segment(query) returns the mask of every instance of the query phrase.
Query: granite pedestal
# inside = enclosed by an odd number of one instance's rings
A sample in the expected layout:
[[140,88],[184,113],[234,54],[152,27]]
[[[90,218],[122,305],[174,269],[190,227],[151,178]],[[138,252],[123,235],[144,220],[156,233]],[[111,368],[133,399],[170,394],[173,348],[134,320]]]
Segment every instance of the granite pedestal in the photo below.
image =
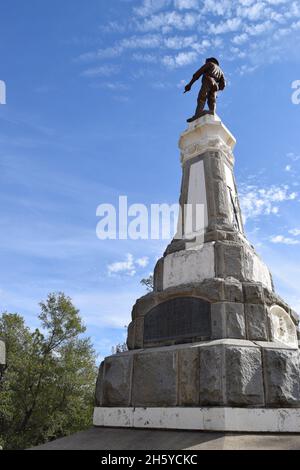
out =
[[[271,273],[246,238],[233,170],[235,139],[217,116],[205,115],[190,125],[180,138],[181,161],[183,173],[180,198],[181,213],[177,233],[156,265],[154,272],[154,291],[137,300],[132,311],[132,320],[128,328],[128,352],[107,357],[100,367],[96,390],[95,425],[141,427],[243,431],[300,432],[300,358],[298,344],[298,315],[275,293]],[[187,215],[197,212],[200,206],[201,218],[196,221]]]

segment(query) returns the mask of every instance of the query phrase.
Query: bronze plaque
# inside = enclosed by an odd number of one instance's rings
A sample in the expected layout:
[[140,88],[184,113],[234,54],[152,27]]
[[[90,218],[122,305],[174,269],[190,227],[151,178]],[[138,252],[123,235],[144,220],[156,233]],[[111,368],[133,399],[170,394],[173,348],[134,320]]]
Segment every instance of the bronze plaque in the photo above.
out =
[[174,340],[179,343],[193,338],[202,339],[210,339],[211,333],[211,304],[205,300],[194,297],[176,297],[160,304],[149,311],[146,315],[144,321],[144,343],[151,343]]

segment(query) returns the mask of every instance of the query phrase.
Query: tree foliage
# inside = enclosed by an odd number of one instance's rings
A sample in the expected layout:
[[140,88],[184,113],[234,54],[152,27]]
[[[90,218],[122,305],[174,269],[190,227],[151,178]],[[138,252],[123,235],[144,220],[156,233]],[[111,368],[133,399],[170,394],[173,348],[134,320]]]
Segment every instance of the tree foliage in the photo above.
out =
[[149,277],[148,278],[144,278],[139,282],[144,286],[145,286],[148,292],[152,292],[154,288],[154,280],[153,275],[149,275]]
[[0,317],[0,335],[6,343],[7,357],[7,367],[0,388],[0,445],[7,449],[21,449],[31,447],[69,434],[88,427],[91,423],[96,375],[95,354],[89,338],[79,336],[86,331],[78,312],[71,300],[62,293],[48,295],[46,302],[39,303],[41,310],[39,316],[41,327],[32,332],[25,324],[23,318],[17,314],[3,313]]

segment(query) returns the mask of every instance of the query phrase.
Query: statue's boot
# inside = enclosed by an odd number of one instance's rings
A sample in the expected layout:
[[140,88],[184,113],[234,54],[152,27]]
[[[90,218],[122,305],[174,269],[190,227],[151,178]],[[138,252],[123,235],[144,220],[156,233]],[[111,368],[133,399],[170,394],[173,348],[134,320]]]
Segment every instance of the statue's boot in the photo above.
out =
[[195,114],[194,116],[188,119],[187,120],[188,123],[190,123],[194,121],[198,118]]
[[198,113],[197,113],[192,117],[188,119],[187,120],[188,123],[190,123],[200,118],[200,117],[205,115],[206,114],[214,114],[210,111],[203,110]]

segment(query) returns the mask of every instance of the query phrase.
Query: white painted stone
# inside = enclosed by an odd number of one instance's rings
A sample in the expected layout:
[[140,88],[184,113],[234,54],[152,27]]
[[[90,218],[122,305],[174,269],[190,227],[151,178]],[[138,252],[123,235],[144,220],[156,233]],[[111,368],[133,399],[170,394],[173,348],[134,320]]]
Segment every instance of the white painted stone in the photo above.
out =
[[252,258],[253,260],[253,275],[252,280],[256,282],[260,282],[271,291],[273,290],[272,286],[272,282],[269,270],[263,261],[255,254],[254,254]]
[[196,236],[198,232],[203,235],[208,223],[207,199],[206,192],[206,185],[205,180],[204,165],[203,161],[199,161],[191,165],[190,170],[187,203],[191,210],[186,211],[184,228],[185,226],[184,234],[186,238],[192,238],[191,234]]
[[298,348],[298,342],[296,326],[294,324],[288,313],[281,307],[277,305],[273,305],[270,309],[270,317],[271,325],[272,339],[292,348]]
[[197,408],[136,408],[134,411],[134,416],[133,420],[135,428],[155,428],[178,429],[192,429],[196,430],[204,426],[203,419],[203,413]]
[[94,412],[94,426],[146,428],[159,429],[174,429],[232,432],[270,432],[295,433],[300,432],[300,408],[275,409],[259,408],[241,408],[219,407],[191,408],[172,407],[168,408],[96,408]]
[[231,219],[236,226],[237,224],[237,228],[242,232],[242,227],[243,227],[241,219],[241,215],[239,209],[239,208],[236,203],[237,199],[237,194],[235,184],[234,182],[233,171],[225,162],[224,164],[225,180],[226,182],[228,194],[228,201],[233,201],[236,207],[235,206],[236,216],[232,204],[230,204]]
[[163,289],[193,282],[200,282],[206,279],[215,277],[214,260],[214,243],[204,243],[199,250],[186,250],[177,252],[166,256],[164,260],[163,279]]
[[123,407],[95,407],[94,410],[93,422],[96,426],[117,427],[134,427],[133,416],[133,412],[134,408],[128,407],[129,408]]
[[210,150],[219,150],[223,151],[229,160],[233,162],[233,156],[232,151],[236,143],[235,138],[221,121],[217,115],[204,115],[189,125],[188,129],[181,134],[179,145],[181,152],[182,163],[184,164],[186,160],[195,156]]

